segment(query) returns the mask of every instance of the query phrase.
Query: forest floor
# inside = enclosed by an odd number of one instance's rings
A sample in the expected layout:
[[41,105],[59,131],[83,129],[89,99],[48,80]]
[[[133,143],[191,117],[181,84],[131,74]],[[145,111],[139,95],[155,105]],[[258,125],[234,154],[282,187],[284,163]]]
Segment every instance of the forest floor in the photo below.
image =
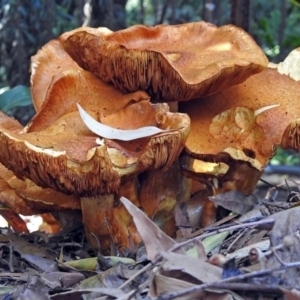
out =
[[[164,299],[279,299],[300,299],[300,217],[299,198],[300,176],[290,176],[285,183],[285,175],[265,173],[261,178],[269,184],[260,181],[255,192],[259,200],[259,205],[243,216],[229,216],[219,221],[208,230],[199,230],[189,242],[184,239],[174,241],[162,232],[140,211],[125,201],[124,204],[133,217],[144,243],[135,256],[127,257],[105,257],[98,253],[97,257],[93,257],[93,253],[84,238],[84,231],[82,225],[75,222],[55,235],[48,235],[37,230],[26,236],[18,236],[6,228],[1,228],[0,271],[0,298],[5,300],[14,299]],[[270,184],[281,188],[270,188]],[[32,218],[29,222],[35,222],[37,218]],[[267,213],[258,215],[258,211]]]

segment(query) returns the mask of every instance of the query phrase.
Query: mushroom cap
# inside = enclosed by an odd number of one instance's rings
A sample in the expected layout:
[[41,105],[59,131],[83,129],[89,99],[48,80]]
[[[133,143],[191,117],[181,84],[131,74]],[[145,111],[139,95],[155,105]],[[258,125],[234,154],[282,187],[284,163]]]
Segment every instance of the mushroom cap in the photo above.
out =
[[[74,69],[72,70],[81,69],[74,60],[73,61],[63,48],[59,40],[52,40],[44,46],[38,51],[36,55],[32,56],[31,61],[31,91],[33,104],[36,110],[39,111],[45,99],[49,84],[50,84],[54,75],[56,75],[63,70]],[[55,64],[52,63],[55,61]]]
[[[289,124],[300,117],[300,81],[296,81],[288,75],[280,74],[277,68],[273,66],[266,69],[262,72],[252,76],[243,83],[229,88],[211,96],[180,104],[180,111],[188,114],[191,119],[191,130],[186,145],[186,151],[194,157],[205,161],[220,162],[226,162],[232,160],[246,161],[258,170],[262,170],[274,153],[275,147],[281,144],[284,133]],[[279,105],[255,116],[255,111],[265,106]],[[298,140],[294,133],[293,141]],[[286,60],[289,61],[289,55]]]
[[[103,116],[118,111],[130,102],[135,102],[150,99],[149,95],[141,91],[124,95],[113,87],[106,84],[90,73],[81,69],[68,69],[70,70],[63,71],[53,77],[47,91],[45,100],[44,100],[41,108],[26,127],[26,132],[34,132],[46,129],[48,127],[61,117],[68,113],[78,111],[76,103],[85,107],[85,109],[95,112],[98,114]],[[98,105],[100,101],[102,105]]]
[[[77,65],[69,55],[65,51],[62,46],[60,41],[64,41],[69,35],[82,30],[86,30],[96,35],[103,35],[108,30],[105,28],[96,29],[83,27],[63,34],[57,40],[53,40],[46,44],[32,59],[31,69],[32,69],[31,81],[32,85],[32,95],[37,113],[23,131],[32,132],[39,131],[47,128],[66,113],[77,111],[76,102],[89,110],[96,111],[101,115],[110,114],[122,108],[131,101],[137,101],[151,99],[147,93],[140,91],[128,94],[124,94],[117,90],[113,86],[109,86],[89,72],[85,71]],[[101,106],[98,105],[101,100]]]
[[[14,212],[23,214],[24,215],[34,214],[65,209],[80,209],[80,199],[74,195],[66,195],[50,189],[43,189],[28,179],[22,180],[18,179],[15,175],[1,164],[0,165],[0,202],[11,208]],[[4,127],[11,132],[19,133],[22,129],[22,125],[17,121],[0,112],[0,126]]]
[[111,31],[106,28],[97,28],[81,27],[74,30],[65,33],[61,35],[58,39],[52,40],[42,47],[37,53],[37,54],[31,57],[31,65],[30,69],[31,73],[31,91],[33,103],[36,111],[39,111],[43,103],[46,98],[48,87],[52,81],[52,77],[58,74],[63,71],[70,70],[82,70],[78,65],[66,52],[61,44],[71,35],[82,31],[91,33],[97,36],[105,35]]
[[[152,104],[146,100],[125,106],[128,125],[133,120],[141,119],[138,124],[143,126],[154,125],[162,129],[175,129],[170,132],[165,132],[155,136],[126,142],[99,138],[88,129],[81,119],[78,112],[67,113],[43,131],[22,133],[12,131],[0,125],[0,162],[15,173],[18,178],[28,178],[41,187],[50,188],[66,193],[74,193],[80,196],[88,196],[114,192],[118,190],[122,179],[151,168],[167,168],[179,155],[182,150],[189,131],[190,120],[186,114],[170,113],[166,104]],[[107,121],[106,125],[114,125],[116,120],[124,113],[120,109],[111,121]],[[97,118],[97,113],[89,111],[92,116]]]
[[[188,115],[176,113],[170,113],[166,104],[151,104],[147,93],[140,91],[129,94],[124,94],[100,80],[92,74],[80,68],[62,48],[60,42],[68,37],[68,33],[45,45],[35,58],[36,71],[33,75],[33,88],[43,92],[38,107],[38,112],[24,130],[19,127],[15,130],[10,130],[13,125],[0,123],[0,144],[4,146],[0,150],[0,161],[20,179],[28,178],[41,187],[54,189],[67,194],[75,194],[81,196],[91,196],[108,193],[116,192],[120,186],[121,180],[148,169],[155,168],[167,168],[179,155],[182,150],[189,131],[190,121]],[[154,136],[125,142],[106,139],[99,137],[90,131],[83,122],[77,110],[77,104],[81,104],[86,111],[94,118],[109,126],[121,129],[134,129],[146,126],[154,126],[167,131]],[[63,54],[63,60],[55,60],[56,54]],[[107,30],[96,32],[96,35],[107,34]],[[43,76],[48,69],[50,76]],[[37,74],[41,76],[42,80],[37,80]],[[93,28],[87,32],[94,32]]]
[[16,213],[26,215],[39,214],[49,212],[58,211],[66,209],[79,210],[81,209],[80,200],[76,195],[67,195],[48,188],[45,189],[38,186],[28,179],[22,180],[18,179],[13,173],[0,164],[0,185],[1,189],[0,196],[0,202],[10,208]]
[[107,83],[111,83],[120,90],[126,92],[133,92],[139,90],[143,90],[150,94],[153,100],[168,101],[183,101],[217,92],[229,86],[240,83],[250,76],[263,70],[268,62],[266,57],[250,35],[239,28],[232,25],[228,25],[218,28],[211,24],[202,22],[177,25],[160,25],[153,27],[138,25],[122,30],[101,36],[85,31],[76,32],[68,38],[63,43],[66,50],[81,67],[93,73]]

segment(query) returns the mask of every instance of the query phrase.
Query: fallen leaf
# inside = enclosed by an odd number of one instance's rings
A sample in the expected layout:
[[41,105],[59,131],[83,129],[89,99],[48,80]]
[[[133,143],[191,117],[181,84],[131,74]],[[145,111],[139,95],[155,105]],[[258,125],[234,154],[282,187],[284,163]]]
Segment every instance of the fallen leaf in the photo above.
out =
[[[8,286],[0,285],[0,297],[3,297],[7,294],[13,291],[15,288],[14,286]],[[4,299],[6,298],[1,298]]]
[[[95,299],[103,295],[110,296],[114,298],[112,299],[125,299],[127,298],[122,298],[127,294],[122,291],[118,289],[112,288],[89,288],[85,289],[75,289],[63,293],[59,293],[51,296],[51,300],[62,300],[69,299],[76,300],[83,299],[87,300],[92,299],[90,300]],[[111,299],[110,297],[108,298],[105,297],[104,299]]]
[[[278,251],[276,251],[277,254],[281,259],[284,263],[291,263],[295,262],[300,261],[300,254],[299,250],[300,246],[299,234],[300,222],[300,207],[295,207],[274,214],[269,217],[276,220],[273,229],[269,233],[271,247],[275,247],[283,244],[286,237],[292,240],[292,244],[284,247]],[[284,272],[278,274],[277,278],[280,279],[288,285],[291,286],[300,286],[300,270],[297,268],[286,269]],[[265,267],[270,268],[275,267],[279,265],[278,261],[274,255],[269,255],[266,259]]]
[[28,263],[35,269],[46,272],[50,272],[58,271],[57,261],[56,263],[56,261],[52,259],[48,259],[34,254],[21,254],[22,259],[24,259]]
[[294,288],[290,290],[284,288],[280,288],[284,295],[286,300],[299,300],[300,298],[300,291]]
[[248,212],[258,203],[258,197],[252,194],[248,196],[245,196],[242,192],[235,190],[224,193],[215,195],[216,196],[210,196],[209,199],[218,205],[242,215]]
[[[226,232],[217,233],[202,240],[201,243],[203,247],[203,249],[206,254],[206,255],[216,248],[221,245],[229,234],[229,232],[228,231],[224,231]],[[198,257],[198,251],[197,247],[191,247],[187,252],[188,255],[192,257]]]
[[[196,285],[183,280],[178,279],[170,277],[168,277],[158,273],[154,278],[148,294],[148,296],[152,298],[157,297],[162,294],[165,293],[173,293],[188,288],[190,288]],[[196,292],[192,293],[186,295],[173,298],[171,299],[176,300],[185,300],[200,299],[204,299],[201,297],[205,296],[205,292],[203,291],[194,291]]]
[[49,293],[48,295],[49,289],[44,283],[39,276],[32,276],[28,278],[28,282],[26,286],[26,288],[17,298],[17,299],[24,300],[34,299],[45,300],[49,300],[50,298]]
[[171,252],[161,252],[161,254],[166,261],[162,265],[162,269],[165,271],[178,271],[191,276],[203,283],[215,282],[222,278],[222,268],[220,268],[202,260],[185,255],[175,253]]
[[85,277],[84,275],[78,272],[77,273],[73,272],[74,273],[60,272],[47,272],[49,273],[44,273],[40,274],[41,278],[45,284],[53,289],[53,285],[57,285],[55,286],[61,288],[68,288],[75,285],[76,284],[86,278]]
[[[78,270],[95,271],[97,266],[97,257],[94,257],[90,258],[86,258],[64,262],[64,265],[67,266],[74,268]],[[110,256],[105,256],[106,261],[107,259],[110,266],[114,266],[120,263],[126,264],[135,265],[135,261],[132,259],[124,257]]]
[[94,133],[104,138],[111,139],[126,141],[136,140],[137,139],[152,136],[161,133],[165,133],[170,132],[176,129],[168,130],[163,130],[157,127],[153,126],[147,126],[136,129],[130,130],[125,130],[113,128],[98,122],[94,119],[78,104],[77,104],[80,115],[83,121],[88,128]]
[[[128,266],[122,264],[118,264],[118,265],[96,275],[88,278],[84,280],[79,284],[78,288],[82,290],[89,289],[94,289],[105,288],[114,290],[121,286],[128,279],[139,270],[130,270]],[[86,299],[95,299],[96,295],[98,297],[102,295],[99,295],[95,289],[95,294],[94,292],[83,298]],[[128,291],[133,289],[140,280],[136,279],[137,280],[131,284],[133,285],[127,285]]]
[[[222,289],[207,289],[206,292],[205,300],[243,300],[246,299],[242,297],[234,292],[228,290]],[[248,297],[247,299],[249,299]]]
[[[120,200],[121,201],[132,217],[138,231],[145,245],[148,259],[154,262],[162,251],[166,251],[170,249],[177,244],[173,239],[168,236],[162,231],[161,231],[157,225],[146,216],[146,214],[139,209],[129,200],[122,196]],[[176,252],[185,253],[183,250],[180,249]]]
[[13,245],[15,251],[19,253],[21,257],[26,254],[30,255],[34,255],[42,257],[47,257],[51,256],[48,253],[47,248],[40,245],[33,244],[28,242],[23,238],[19,237],[14,234],[8,232],[7,236]]

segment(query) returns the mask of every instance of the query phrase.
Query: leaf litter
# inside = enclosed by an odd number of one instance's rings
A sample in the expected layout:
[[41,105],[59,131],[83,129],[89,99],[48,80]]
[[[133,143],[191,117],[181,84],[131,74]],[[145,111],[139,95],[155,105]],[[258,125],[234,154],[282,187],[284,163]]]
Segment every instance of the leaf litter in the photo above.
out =
[[[165,234],[138,208],[124,197],[121,201],[132,216],[144,243],[139,250],[146,253],[141,260],[135,257],[104,257],[108,267],[104,270],[99,267],[99,255],[96,258],[84,239],[83,227],[69,226],[67,232],[58,233],[45,238],[43,233],[33,233],[28,236],[13,233],[8,229],[3,229],[0,237],[1,253],[0,260],[1,272],[0,299],[95,299],[258,299],[284,299],[299,299],[300,275],[299,233],[300,223],[300,209],[297,196],[286,208],[286,201],[275,201],[276,193],[269,192],[264,198],[256,197],[255,203],[246,202],[242,218],[237,215],[230,218],[224,218],[224,224],[220,220],[208,228],[199,230],[197,235],[185,237],[176,241]],[[235,202],[241,202],[241,195],[226,194],[218,196],[218,204],[227,208],[230,201],[230,210],[238,212],[242,204]]]

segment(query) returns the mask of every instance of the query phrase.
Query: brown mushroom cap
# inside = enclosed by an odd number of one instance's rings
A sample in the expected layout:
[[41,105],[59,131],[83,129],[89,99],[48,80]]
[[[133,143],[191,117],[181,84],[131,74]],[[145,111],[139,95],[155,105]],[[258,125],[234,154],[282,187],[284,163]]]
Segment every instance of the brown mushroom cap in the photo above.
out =
[[[80,68],[75,61],[73,61],[63,48],[59,40],[52,40],[40,49],[35,56],[32,56],[31,61],[31,91],[33,103],[36,111],[39,111],[46,97],[47,90],[52,80],[53,76],[64,70],[71,69],[75,70]],[[55,61],[55,64],[52,63]]]
[[133,92],[139,90],[147,91],[154,100],[173,101],[187,100],[217,92],[229,86],[240,83],[250,76],[263,70],[267,64],[267,59],[261,50],[250,36],[241,29],[231,25],[224,26],[219,28],[211,24],[203,22],[192,23],[172,26],[168,25],[160,25],[153,27],[148,27],[140,25],[133,26],[127,29],[101,36],[88,32],[80,31],[70,36],[64,43],[64,47],[71,56],[80,66],[96,75],[104,81],[112,84],[117,88],[125,92]]
[[[38,213],[42,213],[50,211],[54,211],[64,209],[80,209],[80,199],[74,195],[66,195],[50,189],[43,189],[28,179],[22,180],[18,179],[15,175],[1,164],[0,165],[0,202],[11,208],[14,212],[23,214],[24,215],[28,215]],[[22,124],[0,112],[0,126],[4,127],[11,132],[19,133],[22,129]]]
[[96,112],[100,115],[106,115],[117,111],[129,103],[144,100],[149,100],[149,96],[144,92],[140,91],[133,93],[123,95],[113,87],[106,84],[90,73],[81,69],[73,69],[71,70],[63,71],[53,77],[44,101],[41,108],[26,127],[26,131],[33,132],[43,130],[48,127],[61,117],[68,113],[78,111],[76,104],[79,104],[85,107],[85,109]]
[[[300,81],[296,81],[287,75],[280,74],[276,68],[268,68],[259,74],[250,77],[243,83],[229,88],[211,96],[181,104],[180,111],[187,113],[191,119],[191,131],[186,144],[186,149],[192,156],[206,161],[225,162],[231,159],[245,161],[250,163],[259,170],[263,169],[274,152],[275,147],[281,144],[285,129],[291,122],[300,117]],[[276,105],[280,105],[262,113],[255,117],[254,112],[259,109],[267,106]]]
[[[162,129],[174,129],[174,131],[159,134],[149,138],[144,138],[128,142],[114,141],[99,138],[88,130],[77,112],[68,113],[59,119],[46,129],[38,132],[22,133],[14,132],[0,125],[0,161],[20,178],[29,178],[39,186],[52,188],[67,193],[75,193],[81,196],[88,196],[116,192],[120,186],[121,178],[152,168],[168,167],[176,157],[178,157],[183,147],[189,131],[189,120],[188,115],[169,113],[167,105],[161,104],[154,105],[145,100],[131,105],[135,108],[131,110],[126,107],[127,111],[128,124],[133,120],[140,119],[146,123],[139,122],[139,125],[147,126],[150,121],[156,120],[156,126]],[[144,112],[152,114],[152,118],[144,117]],[[96,112],[89,111],[90,114],[97,118]],[[123,114],[121,110],[116,114]]]
[[[123,94],[112,86],[108,85],[90,73],[80,68],[65,51],[59,41],[64,41],[69,35],[84,29],[97,35],[106,33],[103,28],[98,29],[88,28],[80,28],[61,35],[59,40],[53,40],[46,44],[32,59],[32,74],[31,78],[32,84],[32,93],[33,99],[37,113],[23,131],[31,132],[44,130],[65,114],[77,111],[76,103],[80,104],[88,110],[95,111],[102,115],[110,114],[122,108],[131,101],[150,100],[149,95],[144,92],[140,91],[128,94]],[[98,104],[101,100],[101,105]]]
[[33,103],[36,111],[39,111],[46,97],[47,92],[53,76],[58,74],[63,71],[66,71],[70,69],[74,71],[77,70],[81,70],[77,63],[68,55],[61,44],[71,35],[75,33],[79,32],[83,30],[91,33],[97,36],[105,35],[110,32],[107,28],[97,28],[81,27],[74,30],[67,32],[63,34],[56,40],[52,40],[45,45],[38,51],[36,55],[32,56],[31,61],[31,91]]
[[25,215],[30,215],[69,209],[73,209],[81,210],[80,199],[75,195],[67,195],[48,188],[45,189],[38,186],[28,179],[22,180],[18,179],[13,173],[0,164],[0,202],[6,205],[14,211],[14,212]]

